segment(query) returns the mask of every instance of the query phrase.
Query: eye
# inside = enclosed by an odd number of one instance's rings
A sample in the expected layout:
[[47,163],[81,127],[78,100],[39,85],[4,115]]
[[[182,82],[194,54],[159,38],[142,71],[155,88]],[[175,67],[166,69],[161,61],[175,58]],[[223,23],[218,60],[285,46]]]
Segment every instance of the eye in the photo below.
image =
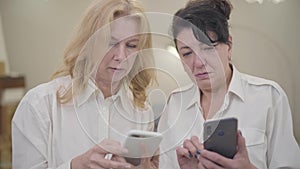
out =
[[129,48],[133,48],[133,49],[137,48],[137,44],[135,43],[128,43],[125,45]]
[[186,52],[181,55],[184,57],[186,57],[192,54],[192,51],[188,51],[190,52]]

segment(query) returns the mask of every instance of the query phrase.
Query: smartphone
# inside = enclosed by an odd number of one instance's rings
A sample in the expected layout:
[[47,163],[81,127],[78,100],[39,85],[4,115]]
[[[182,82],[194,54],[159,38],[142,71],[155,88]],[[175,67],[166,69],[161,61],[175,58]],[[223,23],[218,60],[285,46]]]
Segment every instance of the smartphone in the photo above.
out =
[[162,140],[162,134],[161,134],[157,132],[146,131],[138,130],[130,130],[126,139],[124,143],[123,147],[128,149],[128,154],[125,154],[125,160],[135,166],[139,165],[141,162],[141,158],[146,157],[152,157],[158,149],[159,145]]
[[237,119],[235,118],[226,118],[224,119],[212,120],[204,122],[204,148],[208,150],[213,151],[222,155],[228,158],[233,158],[237,150]]

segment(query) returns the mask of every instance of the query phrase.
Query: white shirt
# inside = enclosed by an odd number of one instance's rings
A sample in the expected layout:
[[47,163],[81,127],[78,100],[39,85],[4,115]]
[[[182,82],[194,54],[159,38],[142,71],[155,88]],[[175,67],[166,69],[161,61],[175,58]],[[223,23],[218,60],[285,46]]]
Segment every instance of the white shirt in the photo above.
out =
[[70,168],[70,161],[75,157],[84,153],[92,147],[99,143],[105,138],[109,138],[123,143],[130,129],[153,130],[153,112],[148,104],[146,110],[138,110],[133,106],[132,95],[128,88],[123,84],[117,94],[109,98],[104,99],[102,92],[90,81],[86,89],[71,102],[66,104],[60,104],[57,99],[56,94],[57,90],[61,87],[66,88],[71,82],[71,78],[68,76],[59,78],[38,86],[28,92],[21,101],[16,111],[12,121],[13,162],[13,169],[26,168],[63,168],[65,169]]
[[[299,147],[293,135],[292,120],[291,112],[286,94],[279,85],[274,82],[240,73],[234,66],[233,68],[233,74],[228,91],[222,106],[212,119],[231,117],[236,117],[238,120],[238,126],[246,140],[246,144],[250,160],[259,169],[295,168],[300,168],[300,152]],[[203,124],[205,120],[203,117],[200,105],[200,96],[198,87],[195,85],[191,85],[175,91],[171,94],[166,107],[159,122],[158,131],[162,133],[164,138],[161,144],[160,150],[162,154],[160,156],[160,168],[165,169],[175,169],[179,168],[176,153],[176,147],[182,146],[184,139],[189,139],[194,135],[198,136],[203,143]]]

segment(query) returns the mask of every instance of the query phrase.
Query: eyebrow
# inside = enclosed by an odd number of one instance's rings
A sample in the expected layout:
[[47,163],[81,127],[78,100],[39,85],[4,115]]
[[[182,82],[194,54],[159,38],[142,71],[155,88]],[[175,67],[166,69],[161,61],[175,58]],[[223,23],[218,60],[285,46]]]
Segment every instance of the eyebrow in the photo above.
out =
[[184,47],[180,47],[179,50],[184,49],[190,49],[190,47],[186,46],[182,46]]
[[121,41],[126,40],[124,39],[129,39],[128,42],[129,41],[130,42],[135,41],[139,41],[139,39],[135,37],[132,39],[130,39],[128,38],[132,38],[130,37],[126,38],[121,40],[119,40],[115,37],[111,36],[111,40],[114,41],[120,42]]

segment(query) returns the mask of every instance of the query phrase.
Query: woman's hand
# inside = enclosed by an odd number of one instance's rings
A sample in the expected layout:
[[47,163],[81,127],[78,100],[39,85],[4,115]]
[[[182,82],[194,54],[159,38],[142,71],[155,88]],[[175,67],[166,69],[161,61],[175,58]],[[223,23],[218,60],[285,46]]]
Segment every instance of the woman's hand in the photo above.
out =
[[[120,143],[112,140],[106,139],[99,144],[90,149],[85,153],[81,155],[74,158],[71,162],[71,169],[103,169],[118,168],[123,169],[131,168],[131,165],[125,161],[124,157],[119,156],[128,152],[128,150],[123,148],[122,148]],[[104,157],[108,154],[112,154],[112,160],[106,159]]]
[[158,157],[160,156],[152,156],[154,157],[150,157],[142,158],[141,160],[141,164],[137,166],[133,166],[132,169],[158,169]]
[[217,169],[225,169],[223,168],[230,169],[253,169],[257,168],[253,165],[252,165],[249,159],[244,137],[242,136],[240,132],[238,132],[238,147],[237,152],[234,157],[233,159],[230,159],[222,156],[214,152],[205,150],[202,151],[200,156],[198,156],[199,163],[198,167],[200,168],[198,169],[212,169],[210,168]]
[[131,169],[158,169],[159,167],[159,151],[160,153],[159,148],[154,154],[152,157],[149,157],[143,156],[143,158],[141,158],[141,162],[140,165],[134,167]]
[[197,157],[199,154],[199,150],[203,148],[202,144],[199,141],[198,137],[194,136],[192,136],[190,140],[185,140],[183,146],[184,147],[179,147],[176,149],[177,157],[178,162],[181,169],[196,169],[199,167],[197,167],[199,162],[197,158]]

